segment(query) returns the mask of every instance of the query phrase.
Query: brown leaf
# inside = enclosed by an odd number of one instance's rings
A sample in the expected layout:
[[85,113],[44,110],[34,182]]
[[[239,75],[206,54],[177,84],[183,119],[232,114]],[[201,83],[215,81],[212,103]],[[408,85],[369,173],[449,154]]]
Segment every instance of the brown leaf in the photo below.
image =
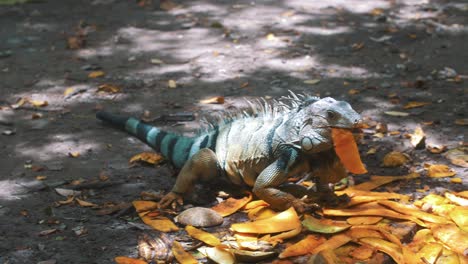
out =
[[468,118],[463,118],[465,119],[456,119],[455,122],[456,125],[460,125],[464,126],[468,125]]
[[117,256],[119,257],[115,257],[114,260],[116,263],[117,264],[147,264],[147,262],[143,260],[139,259],[132,258],[124,256]]
[[432,164],[427,167],[428,172],[428,176],[432,178],[450,177],[456,175],[456,172],[452,169],[446,165],[440,164]]
[[405,164],[410,160],[408,156],[407,155],[400,152],[394,151],[389,153],[384,156],[382,166],[385,167],[397,167],[401,166]]
[[249,192],[248,196],[244,197],[240,199],[229,198],[226,200],[212,207],[213,210],[217,212],[222,216],[224,217],[232,214],[236,212],[243,207],[249,202],[252,200],[252,193]]
[[426,146],[426,150],[430,152],[431,153],[435,154],[439,154],[445,151],[447,148],[446,146],[442,145],[429,144]]
[[121,92],[121,88],[118,86],[111,84],[106,83],[106,84],[99,85],[98,88],[97,92],[115,93],[119,93]]
[[149,164],[156,165],[162,162],[164,159],[162,155],[152,152],[143,152],[133,156],[130,160],[129,163],[144,162]]
[[201,99],[200,103],[205,104],[222,104],[226,101],[225,100],[223,96],[215,96],[217,97],[212,97],[208,99],[202,100]]
[[404,107],[404,109],[409,109],[421,107],[431,104],[430,102],[424,102],[414,101],[410,101],[412,102],[408,102]]
[[105,73],[104,71],[93,71],[89,73],[88,76],[90,78],[95,78],[102,77],[106,74]]
[[86,44],[86,39],[83,37],[85,36],[71,36],[67,38],[67,48],[74,50],[83,48]]
[[93,203],[82,200],[78,198],[76,198],[76,200],[80,206],[85,207],[99,207],[98,205]]
[[468,147],[466,146],[460,146],[458,147],[450,150],[445,153],[444,156],[448,159],[449,159],[452,164],[462,167],[468,168]]

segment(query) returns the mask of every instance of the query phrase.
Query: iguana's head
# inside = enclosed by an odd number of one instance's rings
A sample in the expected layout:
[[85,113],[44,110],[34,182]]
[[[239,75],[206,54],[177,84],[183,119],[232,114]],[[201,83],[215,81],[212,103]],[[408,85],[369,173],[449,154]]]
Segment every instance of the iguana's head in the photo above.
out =
[[312,152],[316,153],[333,147],[331,136],[331,128],[354,129],[361,123],[361,117],[346,101],[338,101],[332,98],[328,97],[321,99],[313,98],[307,99],[297,108],[292,110],[290,114],[289,128],[288,135],[285,139],[286,143],[307,152]]

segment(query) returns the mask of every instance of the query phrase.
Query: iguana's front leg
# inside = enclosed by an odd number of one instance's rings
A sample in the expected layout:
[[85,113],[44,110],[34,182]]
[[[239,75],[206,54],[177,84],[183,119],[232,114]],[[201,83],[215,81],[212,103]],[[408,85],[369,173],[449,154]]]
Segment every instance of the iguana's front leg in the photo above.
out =
[[195,154],[185,163],[177,177],[176,182],[172,190],[161,199],[160,204],[161,209],[172,205],[174,208],[177,204],[182,205],[182,196],[190,192],[195,183],[199,181],[207,181],[215,177],[218,172],[218,163],[217,158],[214,152],[207,148],[205,148],[200,150]]
[[278,158],[278,159],[263,170],[257,178],[252,191],[261,199],[270,204],[273,209],[278,210],[285,210],[292,206],[299,212],[303,212],[310,209],[316,209],[315,205],[308,204],[288,193],[277,188],[297,171],[301,165],[298,161],[298,153],[294,150],[289,150]]

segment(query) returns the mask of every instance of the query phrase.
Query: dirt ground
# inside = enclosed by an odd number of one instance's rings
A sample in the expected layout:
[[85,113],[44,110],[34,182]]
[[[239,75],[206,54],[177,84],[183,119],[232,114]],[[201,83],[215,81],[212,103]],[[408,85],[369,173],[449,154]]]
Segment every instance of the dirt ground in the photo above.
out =
[[[178,2],[101,0],[85,1],[40,0],[18,5],[0,5],[0,158],[0,263],[112,263],[115,256],[136,256],[137,236],[145,232],[130,224],[137,221],[135,213],[129,212],[119,215],[97,215],[95,210],[74,204],[56,206],[56,202],[66,200],[54,188],[76,188],[83,192],[87,201],[100,205],[135,201],[143,190],[167,191],[174,182],[174,170],[167,164],[155,167],[129,166],[128,161],[134,155],[151,149],[138,141],[95,120],[96,108],[140,117],[144,115],[151,118],[182,113],[197,116],[193,122],[158,122],[169,130],[190,134],[199,128],[199,117],[242,104],[243,98],[278,97],[291,91],[347,100],[370,123],[380,122],[401,134],[376,137],[371,133],[365,134],[361,150],[370,175],[404,175],[410,170],[421,172],[424,179],[410,182],[399,191],[410,193],[428,186],[428,192],[440,189],[467,190],[467,169],[453,165],[441,154],[432,154],[424,149],[414,150],[405,135],[421,125],[427,136],[426,143],[444,145],[451,149],[465,142],[466,126],[456,124],[456,120],[466,120],[468,69],[468,6],[466,1],[394,0],[358,1],[285,1],[277,0],[221,1],[207,0]],[[462,180],[461,184],[450,183],[449,179],[427,179],[423,163],[440,163],[450,165]],[[405,152],[413,159],[409,164],[395,169],[381,167],[382,156],[393,150]],[[199,100],[224,95],[226,103],[218,105],[200,104]],[[101,84],[112,84],[121,88],[121,93],[96,92]],[[30,103],[14,107],[20,98],[48,102],[47,106],[35,106]],[[430,102],[423,107],[403,109],[411,101]],[[89,79],[88,73],[101,69],[106,75]],[[404,117],[387,115],[386,110],[410,113]],[[375,155],[364,155],[372,147],[379,149]],[[167,87],[170,80],[176,81],[176,88]],[[77,181],[92,187],[77,187]]]

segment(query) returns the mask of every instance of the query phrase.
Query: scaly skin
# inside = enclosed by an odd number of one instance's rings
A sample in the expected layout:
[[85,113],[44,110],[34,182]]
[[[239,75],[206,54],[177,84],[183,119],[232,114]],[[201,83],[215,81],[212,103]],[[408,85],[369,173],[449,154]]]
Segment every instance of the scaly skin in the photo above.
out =
[[[316,208],[316,205],[302,200],[279,188],[290,178],[313,171],[319,179],[318,186],[320,192],[327,194],[331,193],[328,183],[337,181],[346,176],[346,171],[334,153],[331,137],[331,128],[353,129],[360,121],[360,115],[352,109],[348,103],[330,98],[319,99],[315,98],[300,99],[295,96],[289,99],[294,101],[296,105],[272,114],[264,113],[257,116],[242,117],[218,126],[213,129],[194,138],[189,138],[165,132],[134,119],[115,116],[104,112],[97,113],[98,118],[124,129],[142,140],[161,153],[177,167],[181,168],[174,187],[160,202],[161,208],[182,203],[183,196],[189,192],[196,182],[205,181],[225,175],[235,184],[246,184],[250,186],[257,197],[269,203],[273,209],[284,210],[292,206],[300,212]],[[329,179],[330,174],[337,179]]]

